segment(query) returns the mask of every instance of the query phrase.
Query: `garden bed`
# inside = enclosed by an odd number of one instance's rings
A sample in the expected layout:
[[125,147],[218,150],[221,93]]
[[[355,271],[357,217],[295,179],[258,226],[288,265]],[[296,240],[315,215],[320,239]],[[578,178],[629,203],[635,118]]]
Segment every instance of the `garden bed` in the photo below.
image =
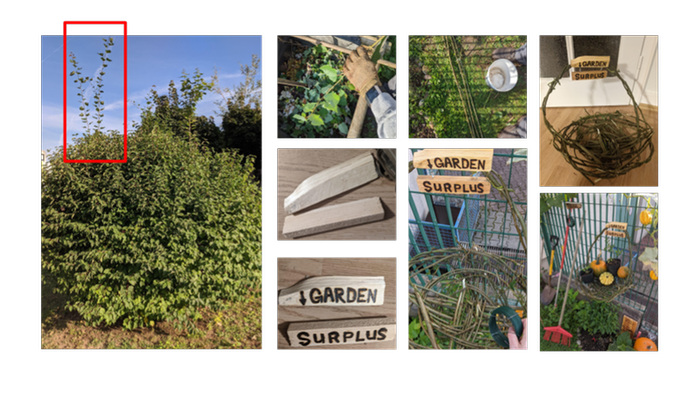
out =
[[[631,350],[636,336],[657,339],[656,335],[643,328],[638,328],[636,334],[630,337],[628,333],[621,331],[622,316],[628,313],[622,306],[612,302],[605,302],[593,300],[589,301],[584,298],[574,289],[570,290],[561,326],[566,331],[573,335],[568,346],[550,341],[544,339],[546,334],[545,327],[556,327],[559,322],[561,309],[565,293],[563,288],[559,290],[558,303],[558,308],[554,308],[554,303],[547,305],[541,305],[540,344],[541,351],[597,351],[620,350]],[[540,288],[544,287],[543,281]]]

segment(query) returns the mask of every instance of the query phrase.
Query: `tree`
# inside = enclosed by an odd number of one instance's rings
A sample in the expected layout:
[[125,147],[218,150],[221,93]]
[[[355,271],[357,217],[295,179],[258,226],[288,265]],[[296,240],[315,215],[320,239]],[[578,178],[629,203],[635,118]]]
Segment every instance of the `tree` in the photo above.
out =
[[262,142],[261,81],[256,77],[261,62],[257,56],[253,54],[251,65],[241,65],[241,72],[246,79],[232,90],[226,87],[222,88],[216,71],[212,77],[212,90],[222,96],[222,100],[215,101],[219,108],[219,113],[222,117],[222,131],[219,149],[235,149],[247,156],[254,156],[257,179],[261,180]]
[[261,108],[261,102],[262,82],[257,76],[260,64],[260,60],[256,55],[252,55],[251,65],[240,65],[241,73],[246,79],[233,89],[226,87],[222,87],[219,78],[216,68],[212,77],[212,90],[223,97],[215,102],[219,108],[219,115],[223,116],[231,104],[237,107],[242,107],[246,106],[259,109]]
[[[49,158],[51,170],[42,172],[42,270],[55,278],[55,291],[68,296],[67,309],[76,311],[91,325],[121,323],[126,329],[151,325],[158,321],[172,321],[176,326],[192,329],[202,307],[221,308],[226,300],[241,300],[252,291],[259,291],[261,284],[261,191],[252,178],[253,161],[234,151],[215,151],[202,142],[213,122],[195,116],[195,108],[208,86],[197,72],[192,80],[184,73],[179,96],[171,83],[170,95],[161,97],[154,94],[148,108],[142,111],[142,122],[137,131],[128,136],[128,158],[126,163],[65,163],[58,151]],[[66,151],[70,158],[122,157],[123,153],[123,135],[117,131],[98,132],[75,138]]]
[[191,78],[184,70],[181,76],[179,94],[174,81],[170,82],[167,95],[158,95],[155,87],[151,89],[150,98],[147,102],[147,107],[142,110],[141,117],[141,123],[136,128],[138,133],[143,132],[168,131],[177,136],[189,139],[198,138],[211,144],[213,148],[219,148],[220,131],[212,119],[202,116],[196,116],[197,103],[201,100],[206,93],[212,89],[213,83],[205,83],[201,73],[197,70]]
[[258,174],[258,179],[260,179],[262,149],[261,129],[262,115],[259,108],[252,108],[248,106],[237,106],[233,104],[229,104],[228,110],[224,115],[222,121],[222,137],[221,146],[225,149],[236,149],[242,154],[248,156],[252,156],[256,157],[254,165]]

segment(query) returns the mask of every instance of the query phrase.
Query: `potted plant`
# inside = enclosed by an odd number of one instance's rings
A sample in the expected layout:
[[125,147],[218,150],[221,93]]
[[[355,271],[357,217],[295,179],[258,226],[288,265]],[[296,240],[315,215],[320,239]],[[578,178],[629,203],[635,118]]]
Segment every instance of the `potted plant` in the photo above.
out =
[[621,265],[621,260],[618,258],[610,258],[607,262],[607,271],[613,274],[613,276],[617,276],[617,273]]
[[595,275],[592,268],[588,267],[580,271],[581,280],[585,283],[588,284],[592,283],[595,277]]

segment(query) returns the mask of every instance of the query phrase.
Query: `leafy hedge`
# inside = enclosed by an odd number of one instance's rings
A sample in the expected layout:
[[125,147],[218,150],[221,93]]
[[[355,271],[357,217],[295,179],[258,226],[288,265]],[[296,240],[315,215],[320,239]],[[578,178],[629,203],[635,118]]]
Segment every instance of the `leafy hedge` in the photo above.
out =
[[[144,132],[129,136],[127,164],[65,164],[59,151],[50,157],[50,170],[42,173],[42,268],[56,279],[56,291],[70,296],[66,308],[77,311],[90,325],[122,323],[127,329],[151,325],[156,321],[171,321],[178,327],[191,328],[200,307],[220,308],[224,300],[242,300],[246,294],[261,287],[261,192],[256,183],[251,181],[253,163],[236,153],[214,153],[195,139],[179,138],[168,132]],[[98,131],[79,138],[68,149],[68,157],[73,159],[122,158],[123,136],[116,132],[105,133]]]

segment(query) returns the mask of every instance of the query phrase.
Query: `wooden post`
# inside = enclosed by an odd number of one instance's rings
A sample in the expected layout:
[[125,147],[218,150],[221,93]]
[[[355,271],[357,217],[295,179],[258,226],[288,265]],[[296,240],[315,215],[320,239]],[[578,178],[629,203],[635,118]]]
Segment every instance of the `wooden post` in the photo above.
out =
[[283,229],[283,235],[288,238],[295,238],[371,222],[382,220],[385,214],[380,197],[371,198],[340,204],[328,206],[320,208],[296,215],[290,215],[285,218]]
[[[320,44],[326,47],[348,54],[352,53],[352,51],[346,48],[345,48],[319,40],[306,36],[291,36],[298,39],[313,43],[313,44],[318,45]],[[396,64],[385,60],[380,58],[377,63],[396,69]]]

